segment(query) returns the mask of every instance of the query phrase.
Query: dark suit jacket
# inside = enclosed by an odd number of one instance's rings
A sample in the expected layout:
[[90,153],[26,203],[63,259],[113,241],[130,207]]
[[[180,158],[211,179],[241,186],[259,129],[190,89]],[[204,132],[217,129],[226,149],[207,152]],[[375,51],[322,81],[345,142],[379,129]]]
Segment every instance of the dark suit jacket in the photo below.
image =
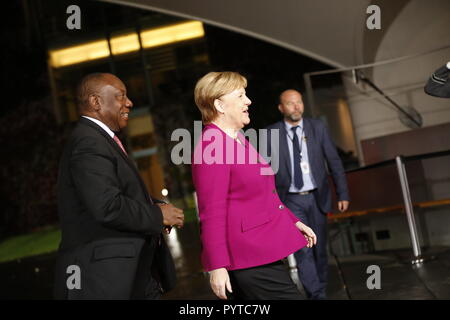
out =
[[[314,193],[319,207],[323,213],[332,211],[330,185],[329,187],[327,164],[333,178],[336,188],[338,200],[350,200],[347,185],[345,173],[341,160],[339,157],[335,146],[324,123],[317,119],[304,118],[304,132],[306,139],[310,167],[317,189]],[[272,157],[272,165],[274,157],[279,157],[278,171],[275,178],[277,190],[281,200],[284,202],[288,193],[291,182],[291,165],[285,125],[284,121],[280,121],[267,127],[269,131],[267,143],[268,155]],[[279,146],[276,148],[270,143],[272,134],[274,129],[279,129],[279,138],[275,143]],[[276,153],[277,148],[279,153]]]
[[[113,139],[97,124],[85,118],[81,118],[66,145],[60,163],[58,181],[58,210],[62,231],[62,235],[55,272],[55,297],[59,299],[71,298],[80,299],[107,299],[150,298],[160,286],[165,290],[169,290],[175,286],[175,270],[172,258],[162,235],[163,219],[160,208],[154,204],[134,164],[123,152]],[[78,265],[81,271],[81,289],[67,290],[66,280],[69,275],[66,271],[69,265]]]
[[423,90],[427,93],[427,94],[438,97],[450,98],[450,77],[449,79],[450,72],[449,68],[445,65],[434,72],[431,76]]

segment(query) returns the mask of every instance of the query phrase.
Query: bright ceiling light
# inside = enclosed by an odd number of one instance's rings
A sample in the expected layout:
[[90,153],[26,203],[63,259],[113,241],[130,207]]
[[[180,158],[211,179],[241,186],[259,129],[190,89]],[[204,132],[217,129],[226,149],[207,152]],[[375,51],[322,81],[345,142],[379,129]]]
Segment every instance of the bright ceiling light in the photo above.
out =
[[51,51],[50,52],[51,65],[54,67],[60,67],[74,64],[97,59],[107,57],[109,54],[108,44],[106,40],[100,40],[62,49]]
[[190,39],[202,37],[204,36],[204,31],[202,23],[197,21],[193,21],[191,22],[183,23],[171,26],[158,28],[152,30],[142,31],[141,34],[142,44],[144,48],[154,47],[166,44],[173,43]]
[[137,33],[132,33],[134,34],[123,35],[125,36],[120,36],[112,38],[110,42],[111,44],[111,50],[113,55],[123,54],[126,53],[139,50],[139,42]]
[[[196,38],[203,37],[204,33],[203,24],[197,21],[191,21],[183,23],[154,29],[144,30],[141,32],[142,48],[149,48],[178,42]],[[84,62],[107,57],[109,54],[108,44],[106,40],[101,40],[70,47],[50,51],[50,62],[52,66],[56,68]],[[110,41],[112,54],[117,55],[123,54],[139,50],[139,43],[137,33],[132,33],[124,35],[112,37]]]

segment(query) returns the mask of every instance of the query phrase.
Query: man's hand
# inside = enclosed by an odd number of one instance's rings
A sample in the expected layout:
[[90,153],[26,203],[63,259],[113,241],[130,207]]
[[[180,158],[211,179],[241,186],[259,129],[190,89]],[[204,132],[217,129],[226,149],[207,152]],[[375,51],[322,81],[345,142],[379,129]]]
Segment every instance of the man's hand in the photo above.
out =
[[227,300],[226,291],[227,290],[231,293],[232,291],[230,279],[227,270],[224,268],[220,268],[214,270],[210,272],[210,284],[213,291],[215,295],[221,299]]
[[347,210],[349,206],[349,201],[345,200],[341,200],[343,201],[338,201],[338,208],[340,212],[344,212],[347,211]]
[[183,227],[184,223],[184,215],[183,210],[176,208],[171,204],[159,203],[157,204],[161,209],[163,217],[163,225],[166,227],[171,227],[175,226],[179,228]]

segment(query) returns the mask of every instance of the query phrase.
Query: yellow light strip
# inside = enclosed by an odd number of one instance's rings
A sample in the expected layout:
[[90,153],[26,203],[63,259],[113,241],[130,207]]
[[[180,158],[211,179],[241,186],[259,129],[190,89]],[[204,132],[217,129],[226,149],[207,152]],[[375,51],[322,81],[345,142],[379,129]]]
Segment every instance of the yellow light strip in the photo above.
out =
[[154,47],[166,44],[173,43],[190,39],[202,37],[204,36],[204,31],[202,23],[197,21],[188,22],[180,24],[141,32],[142,46],[146,48]]
[[106,40],[97,41],[88,43],[81,45],[66,48],[52,51],[50,51],[50,55],[51,63],[53,67],[60,67],[78,63],[106,57],[109,55],[108,45]]
[[129,34],[129,35],[115,37],[111,39],[110,44],[111,42],[111,50],[113,55],[123,54],[126,53],[139,50],[139,43],[137,33]]
[[[203,23],[196,21],[189,21],[191,22],[181,23],[176,25],[141,31],[141,37],[143,48],[149,48],[191,39],[202,37],[204,36]],[[50,51],[50,61],[52,66],[56,68],[103,58],[109,55],[108,45],[106,40],[100,40],[75,46]],[[111,50],[113,55],[118,55],[139,50],[139,45],[137,33],[133,33],[111,38]]]

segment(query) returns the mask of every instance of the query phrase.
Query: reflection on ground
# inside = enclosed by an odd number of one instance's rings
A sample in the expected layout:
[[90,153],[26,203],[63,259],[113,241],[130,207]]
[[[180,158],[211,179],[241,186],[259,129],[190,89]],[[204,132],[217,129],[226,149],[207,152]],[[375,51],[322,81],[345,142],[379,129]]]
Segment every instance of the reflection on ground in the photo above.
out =
[[[329,257],[329,274],[328,297],[335,300],[354,299],[367,299],[371,300],[386,299],[450,299],[450,248],[446,247],[423,248],[424,255],[435,257],[419,267],[412,267],[410,262],[411,249],[372,253],[340,257]],[[209,286],[208,276],[203,271],[200,261],[201,246],[199,236],[198,223],[192,222],[187,224],[181,229],[173,229],[167,240],[175,261],[178,280],[177,287],[164,295],[163,299],[170,300],[174,299],[181,300],[216,299]],[[53,253],[0,264],[0,299],[52,299],[53,274],[55,257]],[[367,280],[369,275],[366,268],[371,265],[376,265],[380,267],[381,273],[381,289],[375,289],[371,290],[367,288]]]

